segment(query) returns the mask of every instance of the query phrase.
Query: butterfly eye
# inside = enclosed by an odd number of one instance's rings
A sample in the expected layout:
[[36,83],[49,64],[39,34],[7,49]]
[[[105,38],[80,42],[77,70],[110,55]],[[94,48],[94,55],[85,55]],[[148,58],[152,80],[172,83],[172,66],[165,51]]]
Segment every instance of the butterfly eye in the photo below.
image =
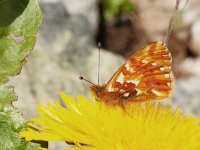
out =
[[99,86],[97,86],[96,91],[97,94],[100,94],[101,93],[103,89]]

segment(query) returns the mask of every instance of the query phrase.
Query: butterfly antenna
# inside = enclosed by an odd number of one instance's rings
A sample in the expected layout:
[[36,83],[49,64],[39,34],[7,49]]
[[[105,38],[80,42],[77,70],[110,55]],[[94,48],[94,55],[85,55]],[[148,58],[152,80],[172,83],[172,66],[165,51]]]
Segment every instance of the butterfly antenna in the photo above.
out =
[[97,55],[99,55],[98,60],[98,85],[99,87],[100,74],[100,55],[101,47],[101,43],[99,41],[98,46],[99,50],[99,54]]
[[89,83],[89,84],[96,85],[94,83],[88,80],[81,76],[78,78],[81,80],[83,80]]
[[171,33],[174,22],[174,20],[176,16],[179,9],[180,1],[182,0],[176,0],[176,3],[174,11],[170,19],[169,25],[165,35],[164,42],[167,46],[169,38],[169,37]]

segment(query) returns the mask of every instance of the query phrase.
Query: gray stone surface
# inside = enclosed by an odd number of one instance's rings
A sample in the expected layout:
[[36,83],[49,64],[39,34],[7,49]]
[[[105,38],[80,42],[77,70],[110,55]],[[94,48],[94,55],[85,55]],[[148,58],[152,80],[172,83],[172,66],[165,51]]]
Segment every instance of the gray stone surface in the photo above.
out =
[[39,2],[52,3],[54,3],[61,2],[64,7],[65,5],[65,8],[71,16],[72,15],[80,15],[84,17],[86,17],[90,24],[92,32],[95,36],[95,34],[97,30],[99,20],[98,9],[98,1],[96,0],[83,0],[85,1],[79,0],[39,0]]
[[193,58],[188,58],[181,64],[180,68],[183,72],[187,73],[187,76],[176,80],[175,91],[173,95],[173,102],[174,104],[179,106],[179,107],[183,108],[184,112],[186,112],[190,114],[193,114],[199,117],[200,115],[200,73],[200,58],[192,59]]
[[200,56],[200,40],[199,42],[200,36],[200,10],[199,12],[199,20],[196,20],[194,24],[192,25],[191,30],[191,38],[189,42],[190,47],[193,53],[199,56]]
[[175,88],[174,96],[173,100],[173,104],[178,106],[184,110],[184,113],[196,115],[198,118],[200,115],[200,87],[199,89],[200,81],[200,76],[195,75],[195,76],[188,77],[187,79],[181,79],[177,80]]
[[161,41],[164,39],[164,35],[168,26],[170,18],[172,14],[174,6],[175,6],[175,2],[174,0],[166,1],[162,1],[162,2],[158,0],[149,1],[145,0],[141,0],[139,1],[134,1],[139,10],[140,14],[139,15],[141,22],[145,32],[148,36],[148,40],[149,39],[152,41]]

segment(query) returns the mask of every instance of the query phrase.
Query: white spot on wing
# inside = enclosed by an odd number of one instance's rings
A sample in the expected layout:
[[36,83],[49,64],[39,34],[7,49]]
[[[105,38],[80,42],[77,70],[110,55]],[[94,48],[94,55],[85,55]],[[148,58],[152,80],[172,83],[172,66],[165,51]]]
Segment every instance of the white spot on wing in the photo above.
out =
[[114,88],[110,85],[108,89],[108,92],[114,92]]
[[125,66],[126,70],[131,72],[132,74],[134,71],[134,69],[129,66],[129,64],[128,62]]
[[170,75],[168,74],[163,75],[167,78],[170,78]]
[[142,91],[136,88],[137,93],[136,96],[142,94]]
[[165,70],[165,67],[160,67],[160,70],[163,71]]
[[157,63],[154,62],[150,64],[154,65],[152,66],[157,66]]
[[128,97],[129,95],[129,93],[124,93],[123,95],[124,97]]
[[167,82],[167,84],[170,88],[171,83],[170,85],[170,82]]
[[156,90],[152,89],[151,91],[158,96],[161,96],[162,94],[162,93]]
[[119,92],[123,93],[124,92],[126,91],[122,89],[121,88]]
[[146,64],[150,61],[145,60],[142,60],[142,63]]
[[118,91],[118,88],[114,88],[114,91]]
[[132,67],[130,70],[131,73],[134,73],[134,69]]
[[161,46],[163,44],[160,40],[158,43],[157,41],[157,46]]
[[116,81],[121,83],[122,85],[124,81],[124,77],[123,73],[120,73],[120,74]]
[[133,83],[137,86],[139,84],[140,80],[128,80],[125,82],[132,83]]

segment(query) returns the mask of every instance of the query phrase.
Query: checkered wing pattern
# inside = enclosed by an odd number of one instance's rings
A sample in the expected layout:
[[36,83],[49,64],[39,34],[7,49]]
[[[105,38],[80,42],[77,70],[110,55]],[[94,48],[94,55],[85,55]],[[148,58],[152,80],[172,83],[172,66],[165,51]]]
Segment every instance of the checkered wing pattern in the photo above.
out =
[[167,98],[170,93],[172,89],[173,75],[172,76],[171,63],[172,59],[170,54],[166,46],[161,42],[155,42],[146,47],[132,55],[124,65],[122,65],[109,81],[106,85],[105,89],[108,95],[114,98],[121,98],[125,100],[137,101],[156,100]]

